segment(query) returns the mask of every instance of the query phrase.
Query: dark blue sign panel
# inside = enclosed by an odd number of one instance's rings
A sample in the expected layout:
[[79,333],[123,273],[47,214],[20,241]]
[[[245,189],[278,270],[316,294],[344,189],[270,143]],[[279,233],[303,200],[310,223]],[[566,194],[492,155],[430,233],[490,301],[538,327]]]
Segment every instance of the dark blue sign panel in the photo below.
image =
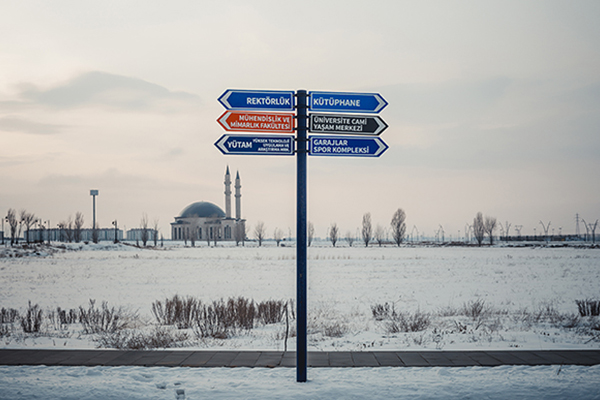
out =
[[218,100],[227,110],[267,110],[294,111],[294,91],[264,91],[242,90],[233,90],[229,89],[222,94]]
[[371,135],[378,136],[389,126],[378,116],[350,115],[346,114],[316,114],[310,114],[309,133],[330,133],[366,135]]
[[372,93],[355,93],[333,92],[310,92],[310,100],[309,105],[311,111],[333,112],[368,113],[378,113],[388,104],[380,94]]
[[354,137],[332,136],[309,136],[310,148],[309,155],[314,156],[343,156],[366,157],[378,157],[389,148],[383,140],[377,137]]
[[224,154],[249,155],[294,155],[294,136],[290,135],[264,135],[259,136],[241,135],[231,135],[225,134],[214,145]]

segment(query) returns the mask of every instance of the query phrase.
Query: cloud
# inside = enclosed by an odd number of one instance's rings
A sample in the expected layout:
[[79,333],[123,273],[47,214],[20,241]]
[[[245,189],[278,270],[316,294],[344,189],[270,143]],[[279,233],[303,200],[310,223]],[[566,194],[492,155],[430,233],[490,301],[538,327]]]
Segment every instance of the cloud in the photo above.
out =
[[196,104],[200,102],[200,98],[192,93],[171,91],[162,86],[145,81],[141,79],[95,71],[83,74],[58,86],[45,90],[30,84],[22,84],[20,96],[27,103],[37,104],[59,109],[66,109],[84,106],[104,106],[112,108],[128,110],[144,110],[153,108],[158,103],[173,101]]
[[62,125],[40,123],[16,117],[9,116],[9,117],[0,118],[0,131],[11,132],[17,132],[40,135],[50,135],[58,133],[63,129]]
[[459,121],[477,115],[493,106],[501,99],[512,82],[508,77],[497,77],[483,80],[471,81],[452,81],[439,83],[401,84],[378,88],[377,90],[382,93],[388,102],[396,110],[395,115],[408,123],[441,123]]

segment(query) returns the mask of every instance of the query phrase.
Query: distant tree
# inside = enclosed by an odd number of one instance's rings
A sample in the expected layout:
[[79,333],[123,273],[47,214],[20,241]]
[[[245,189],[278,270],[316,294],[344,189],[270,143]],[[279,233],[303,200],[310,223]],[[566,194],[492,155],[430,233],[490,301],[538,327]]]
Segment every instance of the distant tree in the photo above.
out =
[[82,228],[84,224],[84,218],[82,213],[78,211],[75,215],[75,219],[73,224],[74,234],[74,238],[75,242],[79,243],[81,241],[82,237]]
[[339,237],[339,229],[336,223],[332,223],[329,229],[328,234],[329,239],[334,247],[335,247]]
[[236,245],[239,245],[241,242],[243,245],[246,238],[246,233],[247,235],[245,223],[242,221],[238,221],[235,226],[234,229],[234,238],[236,242]]
[[273,236],[273,238],[278,246],[279,246],[281,241],[283,238],[283,231],[278,228],[275,228]]
[[29,213],[24,210],[21,213],[21,222],[25,227],[26,229],[27,243],[30,243],[30,237],[29,233],[31,226],[37,222],[37,220],[34,214],[33,213]]
[[96,225],[92,227],[92,239],[93,243],[98,243],[99,241],[99,234],[98,229],[99,225],[97,221],[95,224]]
[[381,247],[385,239],[385,231],[383,227],[381,225],[377,224],[373,235],[374,240],[378,243],[379,247]]
[[490,246],[493,245],[493,236],[497,226],[497,221],[495,217],[486,216],[485,219],[484,227],[485,231],[488,235],[489,236]]
[[260,221],[256,224],[254,231],[254,235],[258,242],[259,247],[261,246],[264,239],[265,238],[266,230],[264,222]]
[[308,225],[308,236],[307,234],[308,246],[310,247],[314,238],[314,230],[315,232],[314,226],[312,222],[309,222]]
[[69,241],[68,238],[69,235],[67,233],[68,229],[67,225],[67,221],[63,221],[65,220],[61,221],[57,224],[59,230],[60,236],[59,234],[60,239],[59,240],[64,242]]
[[198,226],[196,221],[195,221],[190,224],[190,232],[189,236],[192,248],[193,247],[195,247],[195,242],[196,242]]
[[73,221],[71,216],[69,216],[67,220],[59,222],[58,226],[61,231],[61,238],[62,240],[70,243],[73,241],[74,237]]
[[355,240],[355,238],[351,231],[349,230],[348,230],[345,235],[345,238],[344,238],[348,244],[349,247],[352,247]]
[[362,237],[364,244],[365,242],[365,247],[368,247],[368,245],[372,238],[372,233],[371,214],[366,212],[363,216],[362,223]]
[[481,212],[478,212],[475,217],[473,223],[473,234],[476,240],[477,240],[478,246],[481,246],[485,235],[485,228],[483,216]]
[[406,215],[404,211],[399,207],[394,214],[391,221],[392,236],[395,242],[399,246],[403,242],[405,235],[406,229],[406,225],[405,221],[406,219]]
[[154,219],[153,225],[153,229],[152,233],[154,242],[154,246],[157,247],[158,243],[159,222],[159,220],[158,219]]
[[19,223],[16,212],[14,209],[10,208],[7,213],[6,219],[10,227],[11,237],[11,246],[15,244],[16,242],[17,232],[17,228]]
[[149,238],[148,221],[148,217],[146,213],[143,213],[142,216],[140,223],[141,236],[142,246],[145,247],[147,242]]

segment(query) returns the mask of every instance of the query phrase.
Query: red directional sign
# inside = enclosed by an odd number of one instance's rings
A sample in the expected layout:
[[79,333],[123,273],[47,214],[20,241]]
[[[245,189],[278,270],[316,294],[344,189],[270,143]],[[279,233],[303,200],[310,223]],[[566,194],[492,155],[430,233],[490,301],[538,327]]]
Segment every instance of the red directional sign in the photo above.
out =
[[217,121],[226,131],[241,131],[258,132],[281,133],[294,133],[294,114],[290,113],[268,113],[245,111],[227,111],[219,117]]

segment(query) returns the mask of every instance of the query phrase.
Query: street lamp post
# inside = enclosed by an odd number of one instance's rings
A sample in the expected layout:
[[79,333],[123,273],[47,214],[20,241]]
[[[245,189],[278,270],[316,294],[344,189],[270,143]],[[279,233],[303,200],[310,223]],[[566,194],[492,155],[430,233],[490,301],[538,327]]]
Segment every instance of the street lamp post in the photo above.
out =
[[115,229],[114,238],[114,242],[115,244],[118,243],[118,234],[117,221],[116,219],[111,223],[114,225]]
[[96,222],[96,204],[95,199],[99,192],[98,190],[90,190],[90,194],[93,198],[93,218],[92,235],[92,239],[94,243],[97,243]]

